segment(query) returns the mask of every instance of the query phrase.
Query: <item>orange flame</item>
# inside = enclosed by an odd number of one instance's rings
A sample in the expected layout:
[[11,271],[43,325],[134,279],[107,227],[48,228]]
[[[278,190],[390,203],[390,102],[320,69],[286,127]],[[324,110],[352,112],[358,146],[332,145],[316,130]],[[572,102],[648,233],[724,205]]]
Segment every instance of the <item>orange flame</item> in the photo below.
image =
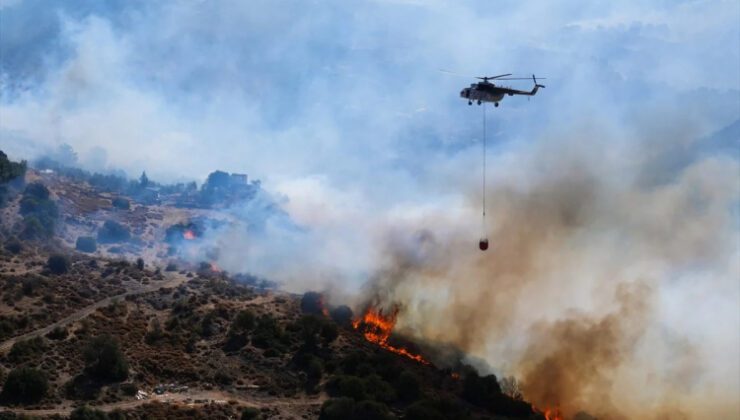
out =
[[216,263],[212,262],[210,263],[211,271],[218,273],[222,271],[218,265]]
[[370,306],[365,313],[364,316],[353,321],[353,327],[358,330],[362,330],[366,340],[377,344],[383,348],[390,351],[407,357],[423,364],[431,364],[421,356],[413,353],[402,347],[396,347],[388,344],[388,340],[396,322],[397,310],[388,315],[384,315],[381,310],[377,310]]
[[565,418],[560,411],[559,407],[548,407],[544,410],[540,410],[540,409],[533,405],[532,406],[533,410],[537,412],[541,412],[545,417],[546,420],[564,420]]
[[183,238],[186,240],[192,240],[196,239],[196,237],[195,233],[191,230],[188,229],[183,232]]

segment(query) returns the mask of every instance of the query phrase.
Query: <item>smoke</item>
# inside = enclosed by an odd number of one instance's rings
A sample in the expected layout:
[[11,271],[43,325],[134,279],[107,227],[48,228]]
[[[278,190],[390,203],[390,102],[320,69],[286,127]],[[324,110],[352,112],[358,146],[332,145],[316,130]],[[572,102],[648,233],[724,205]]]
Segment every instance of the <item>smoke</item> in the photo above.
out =
[[[532,3],[510,2],[491,10],[489,3],[339,2],[231,2],[107,3],[76,1],[55,3],[24,0],[1,3],[0,147],[14,158],[31,158],[68,142],[79,154],[79,161],[96,170],[120,168],[135,176],[143,170],[158,182],[189,177],[201,180],[214,169],[243,173],[262,180],[291,218],[276,217],[264,200],[236,206],[223,213],[224,222],[188,247],[194,261],[208,257],[230,272],[249,272],[278,281],[289,291],[329,288],[336,301],[377,299],[383,305],[400,305],[399,329],[422,341],[456,346],[502,375],[516,375],[529,398],[539,405],[558,404],[570,416],[580,409],[607,418],[738,418],[740,326],[738,279],[738,156],[710,150],[700,138],[740,117],[737,3],[624,2],[594,5],[576,1]],[[545,88],[531,102],[507,97],[500,108],[489,111],[488,219],[482,225],[480,179],[480,108],[466,106],[455,94],[470,81],[436,72],[440,68],[478,75],[490,72],[538,73],[548,77]],[[492,246],[485,254],[476,249],[480,235],[487,235]],[[730,133],[730,150],[737,152],[737,135]]]
[[[416,237],[410,229],[394,232],[384,248],[387,254],[368,291],[369,298],[400,306],[399,326],[408,333],[429,341],[452,344],[470,354],[487,360],[497,373],[519,377],[524,395],[539,407],[559,406],[568,417],[583,409],[599,418],[659,418],[663,410],[681,411],[689,418],[728,418],[738,415],[738,401],[730,395],[738,389],[738,361],[732,355],[738,351],[738,227],[736,218],[740,186],[738,159],[725,155],[697,154],[683,166],[662,171],[656,161],[663,158],[651,148],[691,141],[653,126],[651,138],[626,138],[622,130],[615,130],[591,121],[568,132],[545,137],[538,144],[495,157],[488,196],[491,249],[483,254],[476,250],[476,238],[465,225],[442,218],[429,224],[418,220]],[[481,198],[471,192],[469,206],[475,206]],[[700,317],[701,323],[686,319]]]

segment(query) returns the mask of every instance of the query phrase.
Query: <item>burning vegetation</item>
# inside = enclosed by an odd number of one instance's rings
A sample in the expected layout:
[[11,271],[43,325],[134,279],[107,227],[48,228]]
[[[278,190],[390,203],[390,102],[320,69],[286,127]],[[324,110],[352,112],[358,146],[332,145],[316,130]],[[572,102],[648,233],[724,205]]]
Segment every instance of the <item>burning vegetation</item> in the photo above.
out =
[[366,340],[377,344],[383,348],[390,351],[404,356],[423,364],[429,365],[431,363],[424,359],[421,355],[415,354],[403,347],[399,347],[389,344],[389,340],[397,319],[398,309],[393,309],[388,315],[384,314],[382,310],[371,306],[369,306],[362,317],[355,320],[352,324],[354,329],[362,332]]

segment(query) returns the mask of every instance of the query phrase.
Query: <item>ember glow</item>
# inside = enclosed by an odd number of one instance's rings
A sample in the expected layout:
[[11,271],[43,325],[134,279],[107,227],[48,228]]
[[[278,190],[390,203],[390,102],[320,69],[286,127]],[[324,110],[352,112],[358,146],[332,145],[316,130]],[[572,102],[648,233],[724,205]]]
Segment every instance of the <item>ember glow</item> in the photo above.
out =
[[183,238],[186,240],[192,240],[196,239],[196,237],[193,231],[189,229],[183,232]]
[[533,411],[539,412],[543,414],[546,420],[564,420],[565,418],[560,411],[559,407],[548,407],[544,410],[542,410],[533,405],[532,404]]
[[383,348],[390,351],[407,357],[423,364],[431,364],[426,360],[422,356],[415,354],[402,347],[398,347],[388,344],[388,340],[396,322],[397,309],[386,315],[381,311],[369,306],[363,317],[356,319],[353,323],[354,329],[362,331],[366,340],[377,344]]

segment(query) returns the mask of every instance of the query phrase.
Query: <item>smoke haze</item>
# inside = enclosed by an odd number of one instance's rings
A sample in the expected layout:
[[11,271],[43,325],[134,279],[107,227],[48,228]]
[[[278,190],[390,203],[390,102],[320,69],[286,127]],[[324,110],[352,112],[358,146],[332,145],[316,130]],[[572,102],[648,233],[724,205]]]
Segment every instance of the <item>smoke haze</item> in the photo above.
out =
[[[0,148],[14,158],[33,158],[68,142],[86,167],[97,170],[123,169],[134,177],[144,170],[156,181],[203,179],[213,169],[247,173],[276,195],[292,222],[271,218],[261,232],[250,232],[245,225],[266,210],[257,202],[228,209],[229,224],[209,232],[203,243],[220,248],[217,265],[232,272],[247,271],[278,281],[288,290],[328,289],[337,302],[378,300],[383,305],[400,305],[399,330],[423,342],[455,345],[499,375],[516,375],[527,398],[539,406],[558,405],[570,417],[581,409],[599,418],[740,418],[740,236],[740,155],[740,6],[735,2],[503,2],[492,9],[488,1],[458,3],[398,1],[356,2],[167,2],[49,2],[18,0],[0,3],[1,94],[0,99]],[[472,80],[439,73],[440,68],[473,75],[509,72],[547,76],[546,88],[530,101],[514,96],[489,109],[488,212],[484,233],[481,219],[481,108],[467,106],[456,94]],[[479,236],[487,235],[492,246],[485,254],[476,250]]]

